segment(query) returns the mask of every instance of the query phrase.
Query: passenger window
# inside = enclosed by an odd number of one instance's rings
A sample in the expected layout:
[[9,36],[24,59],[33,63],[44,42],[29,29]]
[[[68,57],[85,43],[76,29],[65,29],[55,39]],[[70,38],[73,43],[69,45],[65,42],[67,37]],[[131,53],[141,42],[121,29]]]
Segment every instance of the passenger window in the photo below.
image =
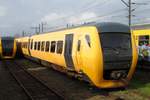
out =
[[31,43],[30,49],[32,49],[33,45],[33,40],[32,38]]
[[81,41],[82,40],[78,40],[78,43],[77,50],[80,51]]
[[40,50],[40,42],[38,42],[38,50]]
[[48,52],[49,51],[50,43],[48,40],[46,43],[46,46],[45,51]]
[[90,36],[89,35],[85,35],[85,38],[87,43],[90,48],[91,46]]
[[21,46],[23,49],[24,47],[23,42],[22,41]]
[[57,42],[53,41],[51,43],[51,52],[55,52],[55,49],[56,43]]
[[63,41],[58,41],[57,44],[57,53],[60,54],[62,53],[63,47]]
[[37,42],[35,42],[34,45],[34,50],[36,50],[37,44]]
[[44,51],[45,42],[43,40],[41,46],[41,51]]

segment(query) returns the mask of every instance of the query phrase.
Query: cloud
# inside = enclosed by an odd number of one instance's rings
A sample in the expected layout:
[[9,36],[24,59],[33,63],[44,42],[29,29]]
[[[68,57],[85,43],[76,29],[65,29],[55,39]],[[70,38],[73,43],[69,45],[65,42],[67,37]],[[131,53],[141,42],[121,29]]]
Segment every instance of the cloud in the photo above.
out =
[[11,25],[3,24],[2,25],[1,23],[0,28],[8,28],[13,27]]
[[51,13],[47,15],[42,18],[41,21],[46,22],[51,22],[56,21],[57,23],[57,19],[58,20],[65,16],[64,14],[52,13]]
[[43,22],[45,22],[54,24],[54,22],[56,26],[56,22],[58,24],[65,24],[63,25],[68,24],[77,24],[87,21],[91,20],[91,19],[96,17],[97,15],[93,12],[85,12],[81,14],[78,14],[78,16],[73,15],[75,16],[70,16],[69,18],[69,13],[67,14],[61,14],[55,13],[51,13],[45,16],[40,20]]
[[78,24],[84,22],[92,20],[91,19],[96,17],[97,15],[93,12],[87,12],[83,13],[78,16],[74,16],[69,18],[68,22],[71,24]]
[[0,17],[3,16],[7,15],[6,14],[6,8],[2,6],[0,6]]

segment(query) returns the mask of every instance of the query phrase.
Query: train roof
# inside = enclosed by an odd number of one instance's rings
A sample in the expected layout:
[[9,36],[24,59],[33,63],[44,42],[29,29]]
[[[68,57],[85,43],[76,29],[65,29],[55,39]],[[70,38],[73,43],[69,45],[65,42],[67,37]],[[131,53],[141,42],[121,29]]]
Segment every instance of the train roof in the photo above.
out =
[[[49,31],[45,33],[44,34],[46,34],[52,32],[62,31],[70,29],[78,28],[90,26],[94,26],[97,27],[98,31],[101,32],[106,32],[104,33],[109,32],[117,32],[130,33],[130,29],[129,26],[128,26],[124,24],[113,22],[103,22],[97,23],[93,22],[95,23],[91,22],[93,23],[89,23],[81,25],[68,28],[64,28],[51,31]],[[36,36],[37,34],[33,35],[31,36]],[[42,35],[42,34],[38,34],[38,35]],[[20,37],[23,38],[25,37]]]
[[150,29],[150,24],[139,24],[138,25],[134,25],[131,27],[134,31],[135,30],[148,29]]
[[52,32],[66,30],[76,28],[82,27],[93,26],[97,27],[100,32],[126,32],[124,33],[129,32],[130,32],[130,29],[128,25],[127,27],[127,25],[115,22],[101,22],[97,23],[95,22],[91,22],[93,23],[89,23],[81,25],[68,28],[64,28],[51,31],[48,32]]
[[130,33],[130,27],[124,24],[112,22],[102,22],[104,23],[100,23],[96,24],[97,29],[101,32],[115,32],[116,33],[117,32]]

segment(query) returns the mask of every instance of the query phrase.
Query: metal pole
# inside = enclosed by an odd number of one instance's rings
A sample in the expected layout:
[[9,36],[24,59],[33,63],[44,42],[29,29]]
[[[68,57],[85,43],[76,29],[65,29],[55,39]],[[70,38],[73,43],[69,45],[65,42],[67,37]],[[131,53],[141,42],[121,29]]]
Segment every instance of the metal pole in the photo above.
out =
[[41,31],[40,29],[41,25],[39,23],[39,27],[37,28],[39,28],[39,32],[38,33],[42,32]]
[[131,23],[132,18],[130,17],[132,17],[131,10],[132,9],[131,6],[131,0],[129,0],[129,28],[131,26],[132,22]]

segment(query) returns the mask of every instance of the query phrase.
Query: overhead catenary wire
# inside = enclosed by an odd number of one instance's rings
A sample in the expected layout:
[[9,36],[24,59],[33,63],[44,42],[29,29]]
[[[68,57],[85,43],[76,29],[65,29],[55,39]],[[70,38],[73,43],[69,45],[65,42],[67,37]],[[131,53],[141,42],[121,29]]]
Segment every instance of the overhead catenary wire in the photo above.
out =
[[[97,3],[93,2],[95,3],[90,2],[89,1],[86,5],[85,3],[86,6],[88,3],[91,3],[90,5],[93,5],[91,6],[88,5],[87,7],[83,8],[82,6],[81,9],[83,9],[76,12],[74,12],[65,16],[59,17],[55,19],[52,21],[50,22],[54,22],[60,20],[64,20],[64,21],[69,18],[76,16],[77,16],[77,15],[90,10],[94,8],[96,6],[101,4],[102,5],[103,5],[109,2],[110,1],[112,0],[107,1],[109,0],[105,0],[104,2],[95,2]],[[102,7],[102,6],[101,5],[101,7]]]

